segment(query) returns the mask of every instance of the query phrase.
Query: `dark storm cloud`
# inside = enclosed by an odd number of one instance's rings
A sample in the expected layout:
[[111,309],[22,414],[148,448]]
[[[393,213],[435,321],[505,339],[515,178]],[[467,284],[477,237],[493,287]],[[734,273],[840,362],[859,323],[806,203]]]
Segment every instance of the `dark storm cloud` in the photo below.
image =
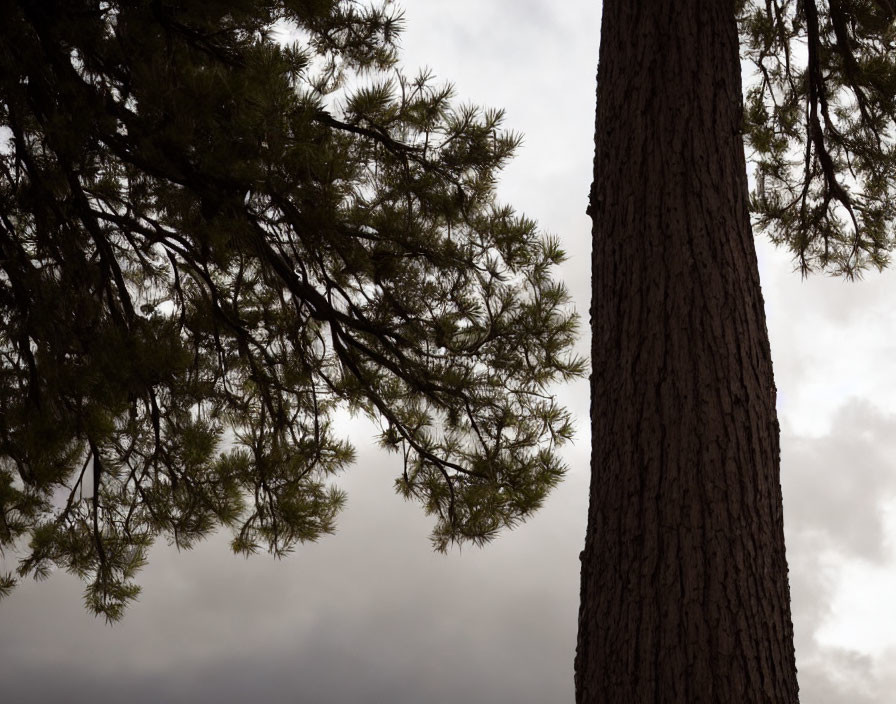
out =
[[[536,518],[484,550],[468,549],[445,556],[432,553],[427,537],[431,525],[416,505],[404,503],[391,489],[397,458],[363,446],[357,464],[341,483],[349,490],[349,506],[339,522],[339,532],[278,562],[264,555],[245,560],[230,555],[223,535],[185,554],[158,548],[140,579],[145,591],[120,624],[110,628],[82,611],[77,580],[57,573],[47,583],[23,585],[0,609],[0,661],[3,665],[4,700],[24,703],[52,701],[64,695],[67,701],[200,702],[408,702],[544,702],[571,699],[578,584],[578,552],[584,531],[587,449],[576,450],[571,460],[580,466]],[[371,427],[353,422],[352,436],[370,437]]]

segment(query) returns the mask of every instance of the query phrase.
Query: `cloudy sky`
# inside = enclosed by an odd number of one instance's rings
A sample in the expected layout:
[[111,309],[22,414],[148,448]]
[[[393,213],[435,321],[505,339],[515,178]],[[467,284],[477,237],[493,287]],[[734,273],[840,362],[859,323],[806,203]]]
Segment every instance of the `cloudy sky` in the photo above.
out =
[[[588,473],[587,386],[581,382],[558,391],[581,419],[578,440],[565,452],[571,474],[533,520],[487,547],[440,556],[429,550],[429,523],[416,505],[404,503],[391,489],[398,461],[372,447],[373,427],[360,420],[345,424],[359,451],[358,462],[341,480],[350,497],[337,533],[279,563],[263,555],[246,560],[230,555],[223,536],[184,554],[159,545],[142,575],[143,595],[113,628],[84,612],[80,584],[69,575],[55,573],[47,582],[25,584],[0,604],[0,681],[3,700],[25,704],[62,698],[74,702],[298,702],[341,704],[356,702],[518,704],[573,701],[572,671],[578,602],[578,555],[584,537]],[[896,475],[896,316],[891,305],[895,274],[873,275],[856,284],[819,277],[802,282],[785,253],[757,240],[779,396],[786,529],[802,700],[808,704],[888,704],[896,687]],[[584,213],[589,182],[600,7],[596,1],[538,2],[534,0],[406,0],[405,60],[410,71],[423,64],[455,83],[460,99],[507,108],[507,126],[526,135],[525,145],[501,184],[501,194],[562,239],[571,257],[562,272],[587,320],[589,223]]]

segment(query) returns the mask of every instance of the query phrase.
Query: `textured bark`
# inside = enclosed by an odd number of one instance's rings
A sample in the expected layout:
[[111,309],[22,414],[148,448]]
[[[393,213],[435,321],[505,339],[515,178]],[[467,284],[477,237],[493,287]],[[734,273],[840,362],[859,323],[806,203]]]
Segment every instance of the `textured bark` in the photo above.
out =
[[597,106],[595,170],[590,209],[593,219],[592,479],[588,531],[583,555],[580,627],[576,664],[577,703],[792,704],[798,701],[783,530],[775,392],[765,319],[748,211],[746,172],[740,125],[742,110],[741,81],[734,4],[731,0],[604,0]]

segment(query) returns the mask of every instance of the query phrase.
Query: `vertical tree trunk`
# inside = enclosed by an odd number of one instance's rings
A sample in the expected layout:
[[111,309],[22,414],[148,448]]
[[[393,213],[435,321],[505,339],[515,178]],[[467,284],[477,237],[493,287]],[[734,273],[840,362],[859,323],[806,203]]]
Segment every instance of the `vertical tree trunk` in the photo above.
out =
[[604,0],[597,103],[595,170],[590,209],[593,219],[592,477],[588,531],[583,555],[579,641],[576,660],[577,703],[792,704],[798,701],[783,530],[775,392],[756,258],[749,220],[745,163],[740,127],[743,101],[734,0]]

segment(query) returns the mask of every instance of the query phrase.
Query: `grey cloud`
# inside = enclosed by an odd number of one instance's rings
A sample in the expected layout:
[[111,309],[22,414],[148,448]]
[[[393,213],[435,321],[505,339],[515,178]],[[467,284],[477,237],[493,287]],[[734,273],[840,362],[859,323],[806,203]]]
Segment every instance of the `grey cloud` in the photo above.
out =
[[829,649],[824,655],[811,660],[806,664],[802,664],[799,670],[800,692],[801,701],[813,704],[883,704],[888,700],[880,696],[879,688],[873,686],[873,660],[869,656],[842,649]]
[[832,554],[851,559],[858,557],[880,562],[886,558],[883,513],[886,502],[896,495],[896,417],[883,413],[866,403],[852,401],[835,413],[830,434],[819,438],[805,438],[786,433],[782,438],[782,483],[785,499],[785,521],[798,666],[802,700],[816,704],[885,704],[890,701],[893,672],[883,664],[891,661],[840,648],[823,646],[816,638],[817,631],[831,615],[831,603],[835,586],[830,564]]
[[884,501],[896,494],[896,418],[882,413],[866,403],[854,400],[841,408],[833,418],[831,434],[820,438],[784,437],[782,443],[782,483],[785,495],[785,514],[788,532],[798,540],[818,540],[831,549],[877,561],[883,559],[884,529],[883,517]]
[[[427,537],[431,526],[417,505],[404,503],[391,489],[397,459],[360,442],[359,462],[341,482],[349,490],[349,505],[339,523],[339,531],[279,562],[262,555],[245,560],[228,553],[226,536],[217,537],[184,554],[159,546],[141,577],[144,593],[122,622],[110,628],[86,614],[80,604],[80,583],[60,573],[44,583],[23,585],[0,609],[0,659],[5,700],[26,703],[65,698],[72,701],[237,702],[249,701],[330,703],[353,702],[538,702],[571,700],[578,588],[578,552],[583,535],[587,489],[587,448],[574,448],[569,461],[580,467],[529,523],[483,550],[467,549],[444,556],[432,553]],[[353,435],[371,435],[354,424]]]
[[800,691],[801,701],[811,704],[890,704],[896,691],[896,677],[889,666],[896,658],[896,649],[890,649],[877,658],[853,651],[837,648],[830,648],[800,667]]
[[[804,279],[793,268],[792,257],[787,252],[776,248],[763,237],[756,239],[776,376],[779,382],[779,400],[785,419],[800,425],[799,413],[817,414],[819,403],[823,412],[829,413],[848,396],[876,397],[877,403],[896,410],[892,400],[896,387],[896,377],[890,372],[896,348],[896,315],[891,304],[890,293],[896,283],[896,270],[890,269],[882,273],[869,272],[863,280],[855,282],[816,274]],[[794,416],[787,418],[789,410]]]

